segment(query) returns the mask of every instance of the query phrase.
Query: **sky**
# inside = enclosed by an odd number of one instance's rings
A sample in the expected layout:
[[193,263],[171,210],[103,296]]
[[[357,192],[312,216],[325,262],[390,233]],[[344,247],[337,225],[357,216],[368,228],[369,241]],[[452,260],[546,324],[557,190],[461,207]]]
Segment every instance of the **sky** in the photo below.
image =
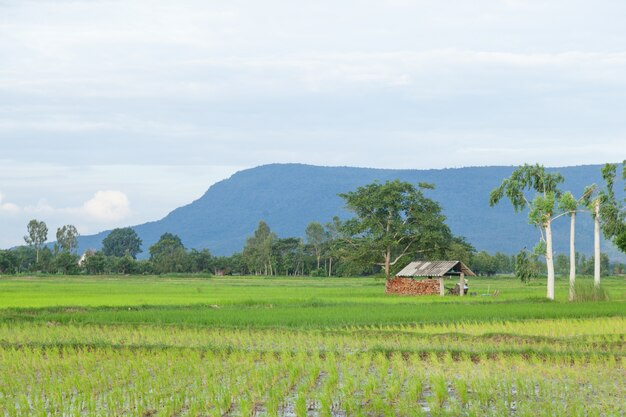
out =
[[191,1],[131,0],[0,0],[0,248],[21,244],[31,218],[47,221],[52,239],[57,226],[74,223],[83,234],[155,220],[201,196],[210,185],[240,170],[263,164],[293,162],[314,164],[416,169],[532,163],[561,166],[620,161],[626,157],[626,28],[626,2],[619,0],[435,0],[319,0],[308,2],[265,0]]

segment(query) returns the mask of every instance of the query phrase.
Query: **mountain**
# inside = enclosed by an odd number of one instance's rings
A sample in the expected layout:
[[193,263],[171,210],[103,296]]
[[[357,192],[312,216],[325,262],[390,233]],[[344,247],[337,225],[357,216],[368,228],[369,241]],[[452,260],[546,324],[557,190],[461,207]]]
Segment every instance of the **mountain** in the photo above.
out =
[[[336,215],[345,218],[351,216],[343,207],[343,201],[337,194],[353,190],[368,183],[398,179],[414,183],[427,182],[435,184],[435,190],[427,191],[428,196],[440,202],[448,219],[448,223],[454,233],[463,236],[479,250],[500,251],[510,254],[516,253],[523,247],[532,248],[538,240],[540,232],[528,223],[526,214],[515,213],[508,201],[502,201],[497,207],[489,208],[489,192],[513,171],[515,167],[481,167],[423,170],[403,170],[339,167],[325,167],[296,164],[272,164],[241,171],[229,178],[211,186],[202,197],[188,205],[176,209],[160,220],[132,227],[143,240],[143,257],[147,256],[148,247],[157,241],[162,233],[169,232],[179,235],[187,248],[207,248],[215,255],[228,255],[241,250],[247,237],[251,235],[261,220],[265,220],[280,237],[295,236],[304,237],[305,226],[311,221],[328,222]],[[587,184],[602,182],[599,165],[554,168],[567,179],[563,187],[579,195]],[[590,215],[583,213],[577,217],[577,250],[591,255],[593,242],[593,225]],[[565,216],[555,223],[555,252],[568,252],[569,219]],[[98,249],[109,231],[95,235],[80,237],[79,250]],[[606,242],[602,248],[614,258],[618,256],[618,252]]]

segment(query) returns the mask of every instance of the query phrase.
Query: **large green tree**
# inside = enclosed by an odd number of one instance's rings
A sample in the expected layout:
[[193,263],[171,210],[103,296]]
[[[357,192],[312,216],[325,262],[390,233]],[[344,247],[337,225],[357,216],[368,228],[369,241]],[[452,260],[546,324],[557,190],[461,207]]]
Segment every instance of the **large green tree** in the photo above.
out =
[[24,238],[25,242],[30,246],[35,248],[36,252],[36,262],[39,263],[39,254],[41,249],[43,245],[47,239],[48,230],[47,226],[45,222],[32,219],[27,226],[27,230],[28,234]]
[[[602,168],[602,173],[605,183],[606,188],[605,203],[601,208],[602,224],[602,230],[606,238],[611,239],[622,252],[626,253],[626,198],[620,199],[616,196],[615,189],[615,184],[617,180],[617,174],[618,164],[607,164]],[[622,169],[621,176],[622,180],[626,180],[626,162],[625,160],[622,164]],[[626,181],[623,186],[626,193]]]
[[[510,201],[515,211],[519,212],[527,208],[529,209],[529,222],[539,227],[542,232],[541,244],[545,246],[544,250],[547,269],[547,299],[554,300],[554,284],[555,276],[554,269],[552,235],[552,222],[555,217],[555,209],[557,201],[561,194],[557,186],[564,181],[563,176],[557,173],[548,173],[543,166],[538,164],[532,165],[526,164],[514,170],[510,177],[503,180],[500,186],[491,191],[490,198],[490,205],[493,206],[499,203],[502,198],[507,197]],[[526,191],[534,191],[534,198],[530,201],[526,195]]]
[[328,239],[325,245],[325,252],[328,259],[328,276],[332,276],[333,272],[333,265],[335,260],[342,257],[342,249],[346,246],[343,238],[343,224],[338,216],[334,216],[331,222],[326,223],[325,229]]
[[422,191],[435,188],[431,184],[420,183],[417,187],[410,183],[397,180],[382,184],[377,182],[363,186],[352,192],[339,195],[345,200],[347,209],[353,212],[355,216],[344,223],[343,227],[353,255],[364,262],[371,262],[383,268],[387,280],[391,277],[391,268],[402,260],[413,258],[419,254],[423,257],[432,257],[441,256],[449,247],[452,237],[439,204],[425,196]]
[[80,271],[78,263],[79,259],[77,255],[72,253],[69,251],[63,251],[57,255],[54,259],[52,266],[56,272],[61,274],[70,275],[78,274]]
[[153,245],[149,248],[150,258],[154,268],[155,272],[160,273],[181,272],[185,271],[187,259],[185,248],[180,238],[176,235],[169,233],[164,233],[160,238],[158,242]]
[[328,234],[322,225],[318,222],[312,222],[307,225],[305,232],[307,238],[307,242],[313,249],[316,257],[317,263],[317,269],[321,268],[320,267],[320,263],[323,249],[325,245],[329,238]]
[[292,238],[279,238],[274,241],[272,250],[276,265],[276,273],[287,275],[285,276],[302,274],[303,270],[304,256],[304,245],[300,238],[290,237]]
[[7,250],[0,250],[0,274],[13,274],[18,272],[18,260],[16,256],[13,251]]
[[[626,213],[624,213],[624,204],[617,198],[614,190],[615,182],[617,175],[617,164],[605,164],[601,171],[605,184],[604,188],[593,183],[585,189],[584,203],[594,220],[594,282],[595,286],[599,286],[601,281],[601,273],[602,269],[600,239],[601,229],[607,239],[613,239],[615,243],[619,242],[618,236],[621,234],[626,234]],[[622,174],[622,178],[626,178],[626,164]]]
[[471,266],[471,262],[472,258],[476,251],[474,247],[462,237],[458,237],[454,236],[452,240],[448,249],[445,254],[446,259],[457,260],[462,262],[467,265]]
[[72,225],[66,225],[57,229],[56,235],[57,241],[58,246],[65,252],[71,252],[77,248],[78,242],[78,238],[79,234],[77,228]]
[[142,241],[133,229],[128,227],[126,228],[119,228],[112,230],[109,234],[103,241],[103,245],[102,252],[107,256],[111,256],[122,257],[128,254],[135,260],[137,254],[141,252]]
[[274,267],[272,257],[272,251],[273,243],[277,238],[275,234],[271,232],[270,228],[265,221],[261,220],[253,235],[247,239],[243,252],[243,256],[248,267],[248,269],[258,275],[262,273],[265,275],[273,275],[274,271]]
[[190,272],[198,273],[203,272],[210,272],[213,267],[213,257],[208,249],[204,249],[200,251],[192,249],[188,254]]

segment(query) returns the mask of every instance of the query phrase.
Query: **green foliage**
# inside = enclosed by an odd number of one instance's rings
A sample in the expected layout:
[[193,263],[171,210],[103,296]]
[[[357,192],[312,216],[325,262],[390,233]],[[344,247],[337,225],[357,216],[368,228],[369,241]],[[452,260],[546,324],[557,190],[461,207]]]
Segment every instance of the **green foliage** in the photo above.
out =
[[446,223],[440,205],[423,194],[423,190],[435,188],[429,184],[420,184],[417,188],[412,184],[396,180],[382,184],[376,182],[359,188],[355,191],[339,195],[346,201],[346,207],[354,213],[355,217],[345,222],[342,229],[348,240],[351,258],[361,263],[373,263],[384,268],[386,277],[390,278],[390,268],[400,261],[420,255],[425,258],[442,256],[449,248],[453,237]]
[[617,247],[623,252],[626,253],[626,231],[623,232],[615,236],[614,242]]
[[50,272],[55,273],[54,260],[55,254],[51,251],[49,247],[44,246],[39,252],[39,258],[38,262],[30,265],[28,270],[31,272]]
[[249,237],[243,250],[243,256],[249,270],[256,274],[273,275],[272,249],[273,243],[277,237],[270,229],[266,222],[261,220],[253,236]]
[[303,274],[303,270],[305,263],[305,248],[300,238],[276,238],[272,244],[272,260],[275,266],[276,267],[272,267],[272,271],[287,276],[292,275]]
[[135,259],[137,254],[142,252],[141,248],[142,244],[142,241],[134,230],[130,228],[117,228],[110,232],[108,236],[103,240],[102,245],[103,243],[102,252],[107,256],[123,257],[128,254],[130,256]]
[[471,267],[472,269],[472,259],[476,251],[474,247],[462,237],[458,237],[454,236],[450,244],[448,249],[444,255],[445,259],[454,260],[458,260]]
[[196,273],[204,272],[205,273],[211,272],[214,264],[214,259],[208,249],[204,249],[201,251],[195,250],[197,249],[192,249],[188,254],[188,258],[189,272]]
[[[588,257],[579,254],[577,261],[577,270],[580,274],[585,275],[594,275],[595,256]],[[607,276],[611,268],[609,258],[606,253],[601,253],[600,257],[601,275],[603,276]]]
[[557,254],[555,257],[555,270],[556,274],[561,275],[567,275],[569,272],[570,263],[569,262],[569,258],[567,255],[560,253],[562,254]]
[[523,249],[516,255],[515,262],[515,275],[521,282],[528,283],[534,278],[538,276],[535,265],[531,257],[525,249]]
[[56,235],[57,243],[61,250],[67,252],[72,252],[76,249],[78,242],[78,238],[79,234],[77,228],[72,225],[66,225],[57,229]]
[[559,199],[558,204],[559,209],[565,212],[575,212],[578,207],[578,202],[577,200],[570,191],[566,191],[568,192],[563,193]]
[[555,192],[551,191],[544,195],[540,194],[537,194],[530,205],[529,218],[530,223],[534,225],[544,225],[550,222],[555,210],[556,198]]
[[494,275],[498,272],[498,269],[495,258],[491,256],[485,251],[481,251],[473,256],[471,260],[471,267],[474,272],[479,275],[485,275],[489,276]]
[[[138,272],[137,264],[133,258],[128,254],[124,256],[120,257],[115,257],[109,258],[112,263],[111,267],[114,272],[121,274],[130,274]],[[160,264],[158,265],[162,267],[164,265]],[[159,272],[165,272],[162,270],[159,270]],[[164,271],[169,273],[170,271]]]
[[312,277],[325,277],[326,275],[326,271],[322,268],[318,268],[320,269],[315,269],[310,272],[309,275]]
[[305,245],[301,238],[293,237],[280,238],[273,233],[265,222],[261,221],[253,236],[249,237],[242,253],[233,255],[233,257],[221,257],[219,263],[224,265],[218,268],[221,272],[240,275],[250,273],[255,275],[314,276],[350,276],[374,273],[370,265],[365,266],[348,257],[351,252],[344,234],[344,224],[335,216],[332,222],[323,226],[319,223],[310,223],[305,232],[308,237],[309,243]]
[[158,273],[184,272],[186,269],[186,263],[187,261],[186,252],[181,240],[178,236],[170,233],[165,233],[160,237],[159,241],[149,248],[150,258],[155,272]]
[[[508,197],[516,212],[529,208],[528,221],[541,230],[541,244],[545,243],[544,251],[548,275],[547,280],[547,298],[554,299],[554,279],[552,239],[552,223],[554,216],[556,202],[561,198],[561,191],[557,188],[564,180],[563,176],[558,173],[548,173],[542,165],[530,165],[526,164],[513,171],[510,177],[503,180],[500,186],[490,192],[490,205],[494,207],[504,196]],[[535,194],[532,201],[528,200],[525,192],[533,190]]]
[[65,251],[60,253],[54,258],[53,263],[53,267],[56,273],[70,275],[75,275],[81,273],[78,264],[78,256],[69,252],[70,251]]
[[546,242],[543,240],[541,240],[533,247],[532,254],[534,258],[545,257],[546,251]]
[[496,266],[496,273],[506,273],[506,274],[514,272],[514,260],[507,255],[501,252],[496,252],[493,257],[494,257],[494,261]]
[[102,274],[106,272],[111,272],[107,267],[107,258],[103,252],[97,251],[99,252],[87,252],[83,261],[82,266],[85,270],[87,274],[93,275],[97,275]]
[[[601,216],[602,228],[604,234],[608,239],[612,239],[615,244],[622,252],[626,253],[626,198],[620,201],[616,196],[614,189],[617,179],[617,164],[606,164],[602,170],[602,175],[605,182],[606,189],[602,196]],[[626,161],[624,161],[622,171],[622,179],[626,180]],[[626,182],[624,184],[624,191],[626,191]]]
[[14,260],[15,264],[11,269],[16,273],[21,273],[30,271],[36,266],[37,258],[36,250],[32,247],[24,246],[20,246],[10,251],[13,255],[13,256],[6,258]]
[[221,256],[223,257],[214,257],[212,261],[212,272],[217,275],[230,275],[234,273],[241,275],[246,270],[246,266],[243,257],[243,255],[239,253],[236,253],[229,257]]
[[318,222],[312,222],[307,225],[305,232],[307,239],[308,244],[314,249],[315,254],[317,262],[317,269],[321,268],[320,267],[320,262],[323,248],[329,238],[329,234],[325,230],[323,226]]
[[[537,164],[533,165],[526,164],[513,171],[510,177],[503,180],[500,186],[491,191],[489,200],[491,206],[497,205],[502,198],[507,197],[513,206],[516,212],[521,211],[531,205],[531,213],[534,209],[535,213],[531,217],[537,218],[553,212],[555,199],[561,196],[557,186],[564,181],[563,176],[557,173],[548,173],[542,165]],[[531,204],[524,193],[530,190],[532,190],[542,197],[534,200]]]
[[36,252],[36,262],[39,263],[39,252],[47,239],[48,228],[45,222],[33,219],[28,223],[27,228],[28,234],[24,238],[26,244],[30,246],[35,248]]
[[6,250],[0,250],[0,274],[14,274],[18,272],[18,262],[17,257],[14,251]]

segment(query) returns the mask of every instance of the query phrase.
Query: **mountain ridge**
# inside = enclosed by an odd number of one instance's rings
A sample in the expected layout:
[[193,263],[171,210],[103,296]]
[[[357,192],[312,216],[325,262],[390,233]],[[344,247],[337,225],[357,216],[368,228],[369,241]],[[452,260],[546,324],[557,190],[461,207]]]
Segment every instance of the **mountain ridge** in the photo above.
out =
[[[161,219],[133,226],[143,241],[143,257],[147,256],[147,248],[158,240],[161,234],[167,232],[178,234],[187,248],[206,249],[217,255],[229,255],[242,249],[246,238],[252,234],[260,220],[265,220],[277,235],[303,237],[306,225],[312,221],[329,222],[335,214],[345,219],[351,215],[343,207],[343,201],[337,194],[353,190],[368,183],[398,179],[403,181],[434,183],[436,188],[426,194],[442,205],[453,233],[463,236],[479,250],[498,251],[512,254],[524,247],[532,247],[538,240],[539,232],[527,223],[526,214],[515,213],[507,200],[493,208],[489,208],[489,192],[514,170],[515,166],[498,166],[447,168],[419,170],[354,167],[327,167],[293,163],[285,164],[275,163],[242,170],[212,185],[200,198],[173,210]],[[600,165],[580,165],[567,167],[552,167],[547,169],[561,172],[567,180],[562,187],[579,195],[587,184],[601,183]],[[577,220],[577,246],[580,253],[591,254],[593,232],[591,216],[580,215]],[[555,223],[555,251],[566,253],[569,239],[569,222],[564,219]],[[79,250],[99,249],[109,230],[95,235],[79,237]],[[620,256],[604,242],[604,247],[613,257]]]

